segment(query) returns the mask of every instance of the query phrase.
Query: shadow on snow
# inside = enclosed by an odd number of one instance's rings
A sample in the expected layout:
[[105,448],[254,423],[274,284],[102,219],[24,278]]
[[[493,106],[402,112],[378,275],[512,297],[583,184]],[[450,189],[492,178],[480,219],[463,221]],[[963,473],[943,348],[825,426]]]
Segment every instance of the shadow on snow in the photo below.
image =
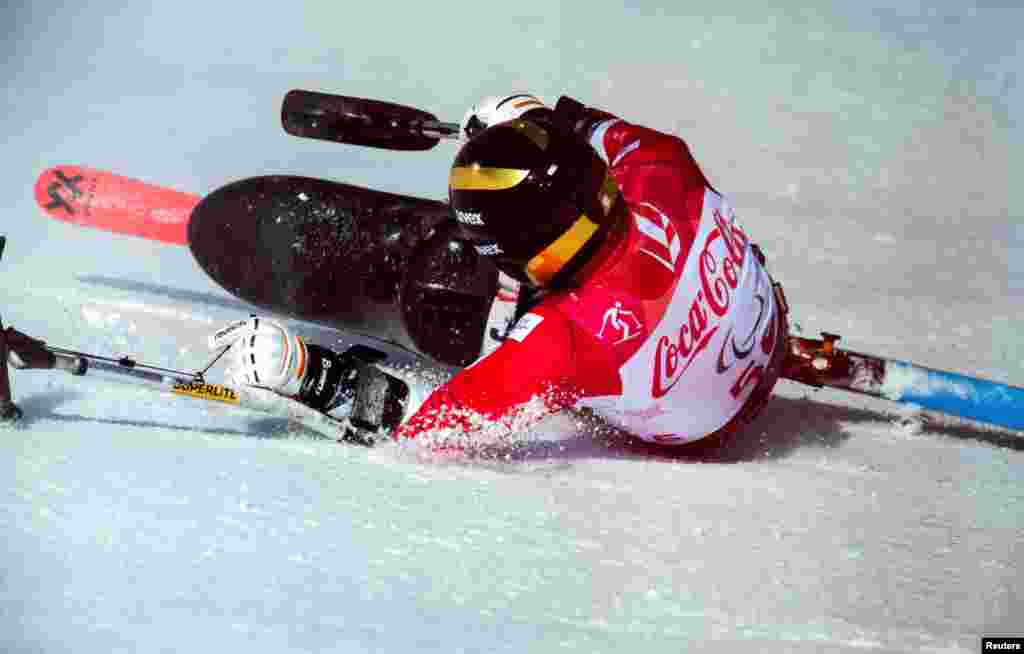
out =
[[[652,459],[681,462],[726,464],[781,459],[802,448],[837,448],[856,433],[855,425],[872,423],[889,425],[894,432],[906,429],[907,425],[894,415],[884,412],[815,401],[774,396],[756,422],[740,430],[723,444],[707,446],[700,442],[682,446],[661,445],[644,442],[592,418],[584,419],[584,425],[575,435],[560,441],[522,441],[511,445],[481,448],[472,457],[495,461],[565,461],[589,459]],[[1024,439],[1011,432],[942,416],[923,414],[917,418],[922,439],[932,434],[967,441],[973,441],[1024,452]]]
[[297,429],[287,418],[259,417],[251,419],[247,424],[249,428],[244,430],[188,424],[177,424],[166,422],[120,418],[107,418],[95,415],[56,413],[55,409],[67,402],[80,398],[83,394],[67,390],[33,394],[17,401],[25,414],[18,424],[19,428],[27,429],[44,420],[72,424],[103,424],[228,436],[242,436],[263,439],[278,439],[291,437],[297,433],[306,433],[306,429]]

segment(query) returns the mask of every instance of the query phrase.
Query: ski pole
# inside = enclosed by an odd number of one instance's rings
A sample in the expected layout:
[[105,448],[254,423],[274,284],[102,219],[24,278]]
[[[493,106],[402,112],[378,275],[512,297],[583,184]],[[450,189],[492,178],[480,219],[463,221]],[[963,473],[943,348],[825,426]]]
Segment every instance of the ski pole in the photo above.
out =
[[51,346],[44,346],[45,350],[55,355],[58,361],[68,361],[66,369],[76,375],[84,375],[90,368],[160,384],[186,384],[194,382],[204,382],[202,373],[176,370],[138,362],[127,356],[118,359]]
[[[139,362],[129,357],[114,358],[47,345],[12,329],[0,331],[0,349],[10,354],[2,366],[2,380],[8,380],[7,360],[17,369],[63,370],[77,377],[91,376],[95,372],[106,373],[100,377],[129,382],[159,392],[168,392],[206,401],[229,404],[248,410],[296,421],[328,438],[339,440],[353,440],[348,436],[349,426],[346,421],[335,419],[295,400],[265,388],[247,386],[235,387],[207,382],[200,371],[182,371]],[[9,380],[0,390],[13,409],[17,410],[10,398]]]

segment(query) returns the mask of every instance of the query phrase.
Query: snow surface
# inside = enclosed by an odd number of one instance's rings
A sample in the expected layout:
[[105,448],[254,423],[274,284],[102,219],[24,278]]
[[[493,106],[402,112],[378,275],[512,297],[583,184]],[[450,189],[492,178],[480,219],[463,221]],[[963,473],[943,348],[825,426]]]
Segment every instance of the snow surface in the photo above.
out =
[[[635,447],[567,418],[552,420],[511,447],[471,460],[441,460],[395,444],[370,450],[328,442],[278,419],[248,415],[128,386],[79,381],[61,373],[16,372],[12,383],[27,420],[21,428],[0,433],[0,652],[541,652],[556,651],[975,652],[982,634],[1024,633],[1024,450],[1020,436],[917,414],[876,401],[784,384],[748,437],[714,460],[695,460]],[[32,206],[31,183],[43,168],[62,163],[89,164],[201,194],[238,177],[277,172],[324,177],[389,190],[442,198],[452,147],[405,155],[288,138],[278,127],[278,103],[290,87],[317,89],[415,104],[451,121],[483,94],[528,90],[554,101],[561,92],[684,137],[765,250],[805,334],[836,330],[852,348],[1024,385],[1024,201],[1014,171],[1021,171],[1021,9],[998,3],[821,2],[811,9],[725,0],[703,9],[673,2],[521,1],[498,10],[475,3],[203,3],[14,3],[1,9],[7,106],[1,231],[9,236],[0,299],[4,321],[58,345],[185,367],[203,365],[207,333],[247,311],[206,279],[185,250],[82,229],[44,219]]]

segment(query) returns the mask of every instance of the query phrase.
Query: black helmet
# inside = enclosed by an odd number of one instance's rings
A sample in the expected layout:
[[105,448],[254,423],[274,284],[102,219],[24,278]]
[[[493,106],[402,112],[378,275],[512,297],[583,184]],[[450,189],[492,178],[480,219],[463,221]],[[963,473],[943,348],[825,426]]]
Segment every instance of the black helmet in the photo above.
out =
[[450,203],[464,237],[474,245],[479,254],[492,257],[499,270],[523,282],[540,287],[555,287],[565,282],[591,255],[604,238],[612,223],[612,207],[618,196],[617,188],[607,175],[607,166],[590,146],[567,127],[555,121],[548,110],[548,114],[532,112],[530,116],[492,126],[476,134],[458,153],[450,173],[449,188]]

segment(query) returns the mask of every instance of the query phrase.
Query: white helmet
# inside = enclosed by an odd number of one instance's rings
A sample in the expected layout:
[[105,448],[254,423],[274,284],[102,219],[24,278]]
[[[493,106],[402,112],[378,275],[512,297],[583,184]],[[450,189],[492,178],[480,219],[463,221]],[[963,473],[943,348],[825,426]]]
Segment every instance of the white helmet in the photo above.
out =
[[535,109],[548,107],[540,99],[533,95],[527,94],[515,94],[502,96],[490,96],[471,106],[464,116],[460,126],[460,135],[465,139],[470,138],[474,133],[487,127],[518,118],[527,112]]
[[283,325],[270,319],[253,316],[248,319],[235,322],[221,329],[210,337],[210,347],[215,350],[233,343],[231,361],[226,372],[227,377],[236,383],[266,387],[287,395],[298,394],[306,374],[308,357],[307,346],[301,338],[293,334]]

